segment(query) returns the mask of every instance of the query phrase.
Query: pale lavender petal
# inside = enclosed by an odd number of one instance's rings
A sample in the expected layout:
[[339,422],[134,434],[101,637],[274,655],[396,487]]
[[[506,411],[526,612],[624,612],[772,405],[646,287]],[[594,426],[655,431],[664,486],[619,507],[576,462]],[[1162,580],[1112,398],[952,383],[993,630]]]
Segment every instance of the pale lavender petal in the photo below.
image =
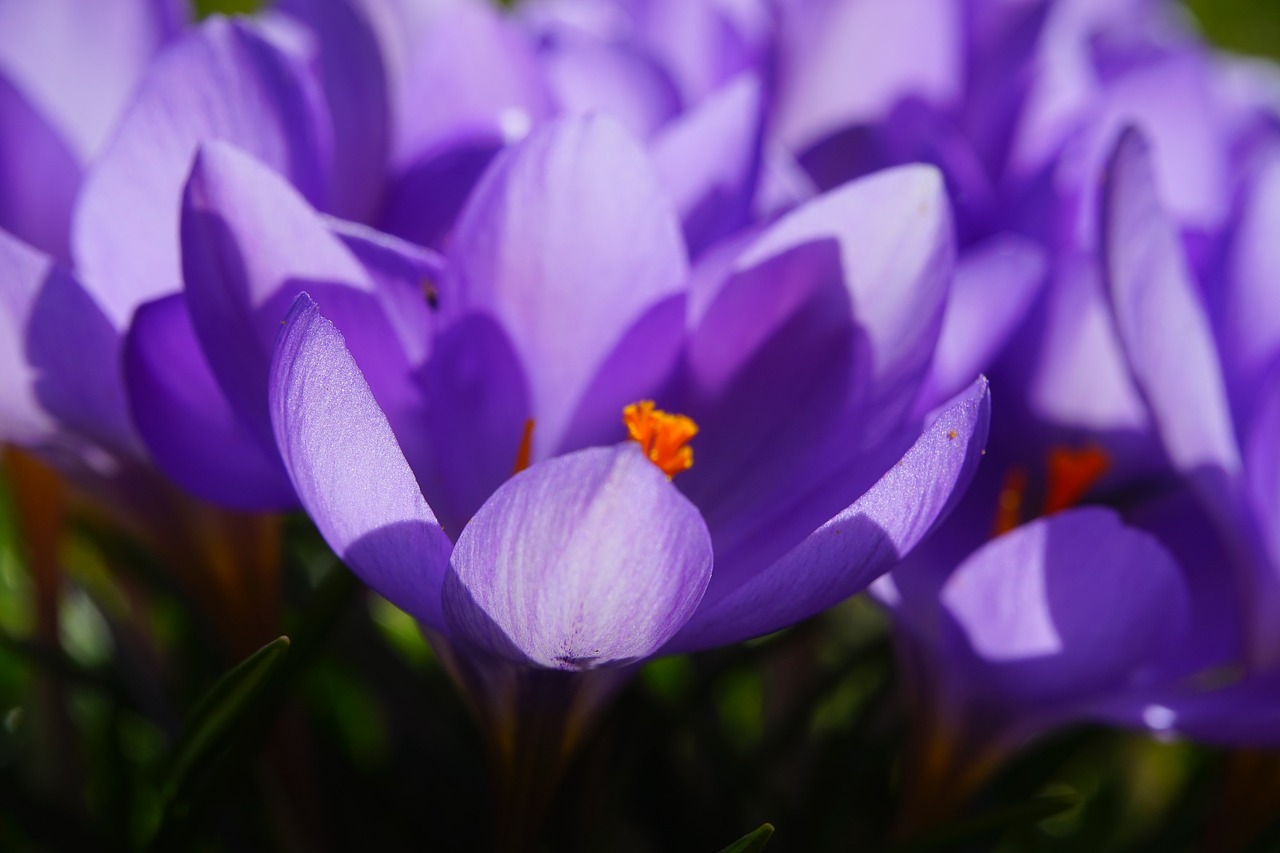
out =
[[1143,455],[1160,455],[1151,431],[1151,416],[1129,369],[1110,305],[1100,259],[1093,256],[1062,255],[1055,259],[1042,301],[1002,362],[1003,372],[1016,378],[1031,414],[1048,425],[1095,434],[1140,436],[1141,443],[1152,445]]
[[300,295],[282,330],[272,368],[270,403],[277,444],[299,499],[331,547],[365,583],[399,607],[437,631],[445,629],[441,608],[441,589],[452,546],[426,502],[389,425],[337,329],[321,315],[315,303]]
[[1234,232],[1225,285],[1222,328],[1219,341],[1230,370],[1231,388],[1238,407],[1246,409],[1252,397],[1260,388],[1259,379],[1272,360],[1280,356],[1280,287],[1276,286],[1277,271],[1280,267],[1280,157],[1280,150],[1271,154],[1245,191],[1244,203]]
[[396,334],[384,314],[370,276],[329,227],[281,177],[257,161],[225,143],[212,142],[200,147],[184,196],[181,225],[184,280],[192,320],[213,372],[234,407],[265,437],[272,435],[265,406],[269,367],[280,323],[299,291],[309,291],[347,338],[350,349],[367,373],[384,410],[410,385],[410,367]]
[[986,442],[990,408],[987,382],[982,378],[939,415],[901,459],[860,498],[817,529],[770,566],[707,599],[670,647],[674,650],[692,650],[731,643],[777,630],[821,611],[858,592],[894,566],[944,517],[971,480]]
[[0,373],[6,393],[0,395],[0,440],[22,446],[38,446],[57,434],[58,428],[51,415],[43,409],[35,392],[37,369],[29,361],[25,352],[27,329],[33,307],[48,276],[54,274],[48,259],[0,230]]
[[0,70],[0,188],[0,227],[42,251],[64,262],[69,262],[69,234],[72,206],[81,178],[81,169],[67,143]]
[[1159,199],[1148,145],[1141,135],[1131,129],[1122,136],[1113,153],[1108,171],[1104,211],[1106,267],[1117,326],[1134,376],[1148,402],[1170,461],[1184,473],[1209,468],[1231,485],[1240,474],[1240,454],[1233,428],[1217,352],[1200,294],[1188,268],[1178,236]]
[[472,191],[497,154],[507,146],[499,132],[466,130],[425,150],[415,159],[403,166],[392,183],[380,220],[380,226],[389,232],[425,246],[444,247],[458,217]]
[[989,239],[965,253],[959,261],[929,374],[922,387],[916,411],[927,412],[960,391],[980,373],[987,370],[1029,311],[1042,286],[1046,269],[1044,254],[1035,243],[1011,234],[1003,234]]
[[251,429],[235,411],[220,388],[197,341],[182,293],[173,295],[139,306],[125,341],[124,362],[133,419],[153,462],[172,480],[188,492],[213,503],[231,508],[255,511],[293,509],[298,503],[274,445]]
[[[120,455],[134,454],[138,444],[128,417],[121,375],[119,334],[80,283],[46,256],[0,230],[0,295],[4,308],[4,323],[8,328],[0,359],[11,384],[7,385],[0,421],[6,440],[38,444],[62,430],[70,430]],[[54,430],[47,416],[52,416],[58,426]]]
[[[804,243],[831,238],[838,242],[845,285],[860,339],[866,374],[859,376],[858,405],[873,422],[863,426],[870,433],[896,424],[912,402],[928,369],[941,324],[955,257],[950,217],[940,173],[930,166],[917,165],[886,170],[820,196],[781,220],[743,253],[736,266],[743,271]],[[751,352],[748,345],[720,334],[710,338],[731,346],[742,357]]]
[[1057,164],[1055,178],[1061,190],[1080,193],[1080,232],[1084,245],[1093,246],[1098,180],[1122,130],[1134,125],[1155,142],[1146,156],[1156,191],[1171,218],[1186,227],[1208,230],[1221,226],[1231,203],[1229,146],[1225,130],[1227,122],[1213,88],[1213,78],[1205,57],[1189,53],[1158,62],[1107,84],[1106,96],[1086,127],[1074,137]]
[[463,132],[495,134],[514,142],[552,113],[552,104],[538,59],[528,38],[486,3],[461,2],[449,4],[427,24],[406,66],[396,112],[399,123],[392,163],[399,168],[419,159],[422,153]]
[[[951,271],[952,237],[938,172],[930,167],[914,166],[884,172],[824,195],[781,220],[747,248],[711,300],[697,286],[697,305],[706,304],[690,337],[688,352],[689,401],[682,409],[700,424],[696,466],[681,478],[681,487],[703,510],[720,555],[732,551],[764,530],[778,529],[781,515],[790,515],[798,539],[858,496],[852,489],[872,483],[918,435],[920,420],[906,423],[930,361],[941,321]],[[713,586],[737,583],[737,571],[751,571],[780,555],[790,542],[776,537],[769,548],[753,547],[761,562],[722,562]],[[824,487],[836,474],[873,470],[866,481],[861,475],[844,480],[847,490]],[[808,500],[816,489],[826,496],[819,502]],[[796,514],[801,501],[810,511]]]
[[597,369],[635,322],[655,305],[682,290],[688,267],[677,221],[648,158],[620,126],[605,116],[553,122],[510,151],[489,171],[464,210],[448,254],[449,289],[458,305],[441,307],[457,316],[469,310],[488,312],[502,323],[528,371],[529,387],[537,428],[534,435],[535,459],[557,446]]
[[359,224],[330,218],[328,224],[333,232],[361,264],[374,285],[376,295],[388,319],[395,328],[401,347],[412,366],[423,365],[430,355],[439,312],[439,301],[448,297],[440,291],[444,276],[444,261],[437,253]]
[[961,5],[930,0],[868,0],[852,3],[835,0],[794,3],[786,14],[777,124],[777,132],[785,144],[797,153],[839,130],[880,120],[901,100],[913,96],[937,104],[950,104],[958,97],[964,77]]
[[577,670],[630,662],[653,654],[682,626],[696,608],[712,572],[711,540],[697,511],[632,442],[616,446],[584,450],[535,465],[504,484],[464,528],[455,549],[444,591],[445,613],[455,634],[487,652],[545,668]]
[[694,255],[714,240],[744,225],[748,220],[756,188],[761,156],[762,102],[761,85],[755,75],[745,74],[717,92],[697,107],[666,127],[653,143],[652,152],[660,174],[683,221],[686,242]]
[[655,53],[678,85],[685,103],[696,103],[745,69],[760,66],[771,36],[774,19],[768,0],[720,0],[710,3],[692,3],[685,0],[647,0],[635,5],[635,27],[646,48]]
[[680,101],[675,86],[662,70],[643,54],[620,45],[611,45],[589,39],[556,39],[541,57],[558,111],[561,115],[607,114],[619,122],[636,138],[649,139],[680,110]]
[[117,131],[86,180],[73,220],[72,242],[78,270],[100,298],[114,322],[122,326],[138,303],[178,289],[181,281],[177,224],[182,190],[197,144],[208,139],[228,140],[282,174],[316,205],[325,202],[331,158],[329,120],[319,88],[302,58],[289,54],[245,24],[213,19],[166,50],[151,66]]
[[368,5],[357,0],[286,0],[277,7],[303,20],[319,42],[319,65],[329,110],[332,117],[334,153],[330,210],[336,215],[359,221],[370,221],[381,198],[391,146],[391,109],[387,69],[381,41],[369,16]]
[[1112,510],[1085,508],[1039,519],[991,542],[958,566],[940,594],[950,621],[935,652],[942,657],[942,667],[955,674],[959,689],[984,701],[1034,704],[1082,701],[1103,690],[1115,691],[1140,683],[1143,673],[1171,645],[1180,641],[1187,624],[1188,600],[1179,568],[1153,536],[1124,526]]
[[104,143],[155,52],[179,30],[186,13],[180,0],[96,0],[87,4],[78,0],[0,0],[0,69],[9,74],[32,103],[66,141],[77,163],[87,163]]

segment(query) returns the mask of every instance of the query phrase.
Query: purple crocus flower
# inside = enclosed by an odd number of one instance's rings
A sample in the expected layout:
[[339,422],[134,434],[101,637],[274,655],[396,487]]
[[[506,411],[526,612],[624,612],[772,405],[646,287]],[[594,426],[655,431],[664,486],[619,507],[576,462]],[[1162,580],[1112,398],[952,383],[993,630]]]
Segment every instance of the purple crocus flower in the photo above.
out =
[[[911,168],[848,187],[781,221],[741,253],[726,276],[690,287],[674,215],[644,154],[612,120],[592,119],[554,124],[512,150],[486,178],[464,213],[446,262],[432,362],[426,367],[428,446],[419,460],[405,459],[372,399],[339,337],[308,299],[296,306],[278,348],[271,386],[273,422],[294,486],[332,544],[376,588],[439,631],[475,608],[443,580],[455,575],[499,628],[483,641],[478,614],[466,619],[464,637],[546,667],[556,664],[536,646],[502,646],[534,599],[498,606],[470,571],[448,572],[449,538],[479,549],[483,519],[505,531],[509,513],[534,513],[518,525],[530,539],[495,532],[483,547],[521,551],[521,572],[566,572],[564,583],[586,583],[592,558],[559,564],[546,549],[566,547],[581,524],[584,537],[621,535],[640,519],[618,510],[610,483],[636,479],[637,500],[651,500],[654,517],[670,517],[686,557],[696,604],[711,574],[702,546],[736,556],[697,613],[684,604],[636,635],[646,644],[644,653],[587,655],[594,665],[622,662],[657,650],[683,626],[682,648],[731,641],[775,629],[854,592],[930,526],[968,470],[969,448],[981,444],[985,392],[977,385],[921,436],[911,408],[937,333],[949,267],[949,229],[933,172]],[[621,439],[623,408],[643,398],[670,399],[702,425],[697,465],[670,484],[632,446],[576,451]],[[621,624],[648,582],[619,568],[599,626]],[[405,521],[405,535],[435,543],[418,571],[379,567],[420,561],[420,547],[356,545],[361,536]],[[537,512],[559,513],[551,496],[575,477],[598,482],[591,495],[563,499],[577,508],[535,536]],[[861,531],[851,518],[873,512],[857,496],[882,477],[876,507],[893,515]],[[362,482],[402,483],[369,508]],[[343,461],[349,441],[381,475]],[[912,464],[937,471],[924,497],[904,487],[926,485]],[[565,614],[536,630],[572,634]],[[787,587],[789,594],[756,613],[752,603]],[[550,584],[528,577],[528,595],[549,595]],[[414,496],[413,469],[434,509]],[[367,419],[380,439],[365,440],[357,424]],[[532,464],[509,480],[517,457]],[[913,440],[921,444],[890,469]],[[516,571],[497,562],[483,571]],[[609,644],[588,631],[583,642]]]
[[[966,5],[967,25],[941,33],[968,71],[960,88],[939,89],[924,67],[910,66],[891,78],[885,103],[858,120],[856,133],[833,123],[833,138],[800,159],[811,170],[872,164],[914,150],[941,164],[953,194],[962,194],[961,271],[998,228],[1012,228],[1045,286],[1002,291],[1026,294],[1023,305],[999,307],[1009,325],[986,367],[1002,402],[992,426],[991,453],[951,519],[874,591],[892,607],[923,746],[913,771],[920,801],[959,805],[1017,745],[1067,723],[1084,719],[1256,742],[1274,719],[1262,705],[1276,694],[1273,680],[1251,678],[1228,691],[1216,690],[1261,641],[1244,636],[1242,624],[1275,624],[1266,559],[1259,562],[1252,516],[1209,464],[1178,463],[1180,435],[1200,435],[1198,447],[1234,448],[1237,439],[1222,406],[1213,340],[1228,351],[1241,336],[1221,323],[1223,259],[1255,250],[1233,250],[1249,217],[1233,201],[1254,183],[1274,137],[1264,69],[1245,67],[1212,53],[1153,4],[977,4]],[[958,285],[946,319],[958,352],[975,354],[987,313],[964,305]],[[1153,138],[1153,150],[1112,169],[1109,193],[1102,192],[1108,157],[1127,123]],[[1093,586],[1050,581],[1054,559],[1106,569]],[[1101,594],[1114,576],[1151,595]],[[1066,511],[1080,503],[1110,503],[1125,519],[1095,509]],[[1168,284],[1179,264],[1184,276],[1199,276],[1200,287]],[[931,131],[914,135],[908,118],[924,113]],[[1159,405],[1143,372],[1162,377]],[[1261,377],[1239,385],[1256,398]],[[1108,630],[1127,632],[1124,641],[1102,641]]]
[[948,572],[916,565],[878,583],[877,594],[894,608],[904,667],[912,689],[915,761],[906,772],[904,808],[913,826],[946,819],[971,798],[1010,755],[1055,727],[1081,721],[1139,723],[1172,675],[1186,675],[1192,588],[1175,559],[1152,533],[1125,524],[1113,510],[1088,506],[1033,520],[981,546]]
[[981,380],[928,419],[913,411],[938,333],[951,266],[950,227],[936,172],[925,167],[905,168],[857,182],[795,211],[723,262],[688,271],[676,216],[647,155],[616,121],[598,117],[552,122],[500,156],[462,212],[439,287],[431,357],[421,373],[425,405],[418,423],[389,418],[320,300],[299,297],[280,335],[270,380],[271,419],[291,483],[328,543],[367,584],[419,620],[476,698],[502,750],[548,750],[525,728],[548,713],[567,740],[633,664],[656,654],[720,646],[783,628],[862,589],[917,544],[966,485],[985,439],[988,391]]
[[1274,437],[1280,413],[1280,375],[1276,371],[1280,334],[1268,305],[1277,298],[1269,258],[1271,238],[1265,222],[1274,214],[1275,140],[1245,169],[1250,178],[1245,200],[1227,237],[1221,261],[1198,267],[1193,260],[1195,243],[1181,239],[1157,186],[1151,147],[1139,132],[1130,130],[1119,141],[1110,160],[1104,210],[1109,281],[1116,321],[1129,363],[1173,468],[1184,478],[1222,547],[1207,555],[1221,604],[1198,623],[1198,632],[1209,637],[1227,627],[1234,633],[1246,677],[1227,689],[1214,690],[1197,681],[1177,683],[1158,700],[1163,713],[1157,727],[1229,742],[1274,742],[1280,729],[1273,709],[1280,642],[1275,626],[1280,593],[1280,552],[1276,545],[1278,481]]
[[[325,276],[345,292],[350,318],[330,306],[333,318],[345,330],[395,328],[397,335],[368,331],[360,358],[379,377],[408,375],[426,356],[417,327],[431,324],[418,294],[423,280],[439,279],[439,259],[427,251],[335,218],[311,236],[314,252],[308,262],[241,271],[240,243],[255,229],[283,233],[281,210],[247,212],[245,184],[277,172],[317,210],[379,224],[425,242],[451,231],[459,208],[495,152],[555,113],[587,109],[553,97],[532,35],[481,3],[447,4],[421,21],[399,4],[295,2],[256,19],[210,20],[178,37],[145,68],[115,127],[90,164],[69,229],[74,259],[72,276],[88,307],[115,330],[89,360],[102,365],[122,362],[127,415],[112,418],[113,446],[155,464],[186,491],[223,506],[254,510],[290,507],[295,501],[266,427],[265,376],[275,326],[294,294]],[[690,245],[705,245],[746,222],[755,183],[761,93],[752,79],[742,78],[708,94],[704,108],[672,121],[651,143],[665,186],[676,200]],[[216,143],[231,146],[267,167],[258,174],[228,153],[196,153]],[[244,287],[255,319],[248,324],[225,294]],[[460,161],[480,137],[498,141],[468,167]],[[412,394],[391,401],[386,380],[375,380],[383,406],[413,405]],[[455,63],[437,48],[467,47]],[[434,109],[417,108],[427,91]],[[16,304],[37,292],[31,282]],[[604,54],[614,49],[602,41],[593,51]],[[21,326],[27,313],[15,309],[14,321]]]

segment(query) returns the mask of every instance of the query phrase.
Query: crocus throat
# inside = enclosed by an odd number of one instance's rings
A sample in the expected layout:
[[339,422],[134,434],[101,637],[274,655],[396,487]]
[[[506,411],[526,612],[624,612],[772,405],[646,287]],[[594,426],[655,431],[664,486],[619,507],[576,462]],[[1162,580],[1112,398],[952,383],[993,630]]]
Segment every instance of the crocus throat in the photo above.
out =
[[1044,511],[1046,516],[1078,504],[1087,492],[1100,480],[1110,467],[1110,459],[1106,452],[1097,446],[1089,446],[1081,449],[1054,447],[1050,452],[1047,462],[1048,478]]
[[693,449],[686,444],[698,433],[698,426],[693,420],[683,415],[669,413],[657,408],[652,400],[643,400],[624,407],[623,417],[630,439],[638,443],[648,458],[670,478],[690,468],[693,463]]
[[[1078,449],[1069,447],[1055,446],[1048,452],[1045,469],[1046,475],[1044,497],[1039,515],[1050,515],[1077,505],[1110,468],[1110,456],[1099,446],[1090,446]],[[1029,480],[1026,470],[1020,467],[1014,467],[1006,472],[998,500],[993,536],[1006,533],[1023,523],[1024,517]]]

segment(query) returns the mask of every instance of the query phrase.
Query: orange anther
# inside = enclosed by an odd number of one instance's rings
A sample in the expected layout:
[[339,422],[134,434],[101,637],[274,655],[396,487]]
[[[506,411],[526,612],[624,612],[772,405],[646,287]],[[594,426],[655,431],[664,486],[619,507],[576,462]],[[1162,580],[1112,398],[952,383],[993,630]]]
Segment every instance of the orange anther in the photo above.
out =
[[1050,450],[1047,461],[1047,482],[1044,505],[1044,514],[1049,515],[1077,505],[1110,467],[1110,459],[1106,452],[1095,444],[1081,449],[1055,447]]
[[518,448],[512,474],[516,474],[529,467],[531,459],[531,448],[534,425],[534,419],[530,418],[525,421],[522,436]]
[[682,415],[669,413],[657,408],[652,400],[645,400],[624,407],[623,420],[628,430],[629,438],[639,444],[648,458],[670,478],[693,466],[693,449],[686,444],[698,431],[698,425],[691,419]]

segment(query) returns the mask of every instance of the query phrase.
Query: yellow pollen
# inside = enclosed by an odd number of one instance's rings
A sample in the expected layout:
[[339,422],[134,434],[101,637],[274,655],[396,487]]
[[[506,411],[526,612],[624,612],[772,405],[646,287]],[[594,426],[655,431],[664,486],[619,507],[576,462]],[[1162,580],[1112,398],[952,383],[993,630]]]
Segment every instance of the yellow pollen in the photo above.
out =
[[686,444],[698,433],[698,425],[691,419],[682,415],[669,413],[657,408],[652,400],[644,400],[624,407],[623,420],[627,428],[630,439],[638,443],[648,458],[670,478],[690,468],[693,463],[693,449]]

